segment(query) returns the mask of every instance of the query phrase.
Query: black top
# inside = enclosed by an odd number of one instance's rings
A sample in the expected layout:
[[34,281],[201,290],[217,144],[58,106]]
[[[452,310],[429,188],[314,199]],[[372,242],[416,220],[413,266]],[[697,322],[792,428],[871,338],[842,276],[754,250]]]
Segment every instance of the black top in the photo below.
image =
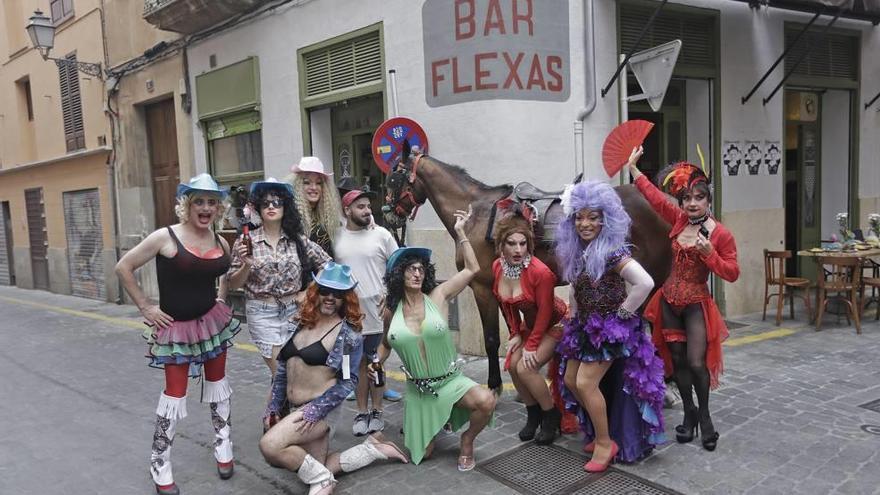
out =
[[325,365],[329,357],[329,353],[322,343],[323,339],[342,323],[341,321],[335,325],[318,340],[301,349],[297,348],[294,342],[294,337],[291,337],[283,347],[278,356],[278,360],[286,361],[294,357],[299,356],[306,365],[315,366]]
[[[157,253],[156,261],[161,310],[179,321],[193,320],[207,313],[216,303],[216,279],[227,271],[231,262],[230,254],[225,251],[221,257],[212,259],[201,258],[189,252],[178,239],[171,227],[166,227],[177,246],[177,251],[174,257],[169,258]],[[215,233],[215,242],[222,248],[219,239]]]

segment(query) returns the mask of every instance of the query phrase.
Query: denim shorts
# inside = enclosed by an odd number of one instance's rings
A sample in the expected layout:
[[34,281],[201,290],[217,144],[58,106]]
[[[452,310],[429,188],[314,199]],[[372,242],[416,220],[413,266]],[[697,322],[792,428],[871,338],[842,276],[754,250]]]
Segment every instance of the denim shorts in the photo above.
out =
[[290,317],[298,311],[298,307],[294,302],[280,307],[277,303],[254,300],[248,300],[246,304],[247,326],[253,343],[259,350],[261,355],[266,358],[271,358],[273,346],[280,346],[284,344],[291,334],[292,326],[289,321]]

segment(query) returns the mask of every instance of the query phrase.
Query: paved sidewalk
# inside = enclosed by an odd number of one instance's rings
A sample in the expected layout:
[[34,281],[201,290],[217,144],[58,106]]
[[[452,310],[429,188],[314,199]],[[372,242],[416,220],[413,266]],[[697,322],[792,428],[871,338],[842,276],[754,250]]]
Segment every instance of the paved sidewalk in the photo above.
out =
[[[816,332],[802,320],[784,321],[780,328],[757,317],[735,319],[746,326],[734,329],[725,350],[726,370],[721,388],[712,395],[713,419],[722,437],[714,454],[702,450],[698,441],[685,445],[675,444],[673,427],[681,421],[680,406],[665,412],[670,441],[643,462],[617,468],[679,493],[805,493],[880,494],[880,413],[858,406],[880,399],[880,326],[871,319],[864,323],[862,336],[830,315],[822,332]],[[146,368],[140,320],[134,308],[42,292],[0,286],[0,412],[6,425],[0,439],[0,493],[66,494],[70,493],[133,494],[153,492],[147,467],[156,403],[162,387],[162,372]],[[199,383],[190,381],[189,416],[180,423],[174,447],[175,477],[184,494],[299,494],[307,491],[294,474],[267,466],[256,448],[269,380],[268,372],[243,330],[229,356],[228,372],[233,388],[233,437],[236,455],[236,476],[227,482],[217,478],[210,449],[213,438],[207,406],[198,403]],[[465,474],[456,471],[457,435],[443,435],[433,458],[419,465],[378,464],[341,478],[336,493],[516,493],[512,488],[478,470]],[[524,421],[523,407],[506,391],[498,405],[495,426],[478,437],[476,456],[480,466],[523,445],[515,436]],[[334,445],[339,450],[360,441],[350,434],[354,402],[347,402]],[[402,403],[386,404],[387,436],[401,444]],[[486,359],[470,358],[465,372],[479,382],[485,382]],[[571,435],[556,443],[580,456],[578,439]],[[559,477],[582,476],[579,470],[565,471],[556,464],[545,467]],[[391,386],[402,391],[399,375],[391,373]],[[393,357],[388,370],[397,369]]]

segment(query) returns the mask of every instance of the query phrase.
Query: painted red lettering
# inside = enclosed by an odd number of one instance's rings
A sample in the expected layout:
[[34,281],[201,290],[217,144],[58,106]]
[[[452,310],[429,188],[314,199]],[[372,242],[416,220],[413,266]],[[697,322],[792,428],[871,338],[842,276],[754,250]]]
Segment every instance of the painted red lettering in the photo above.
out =
[[483,70],[482,63],[483,60],[492,59],[497,59],[498,55],[497,52],[489,52],[485,53],[479,53],[474,56],[475,65],[474,69],[475,79],[475,86],[476,90],[497,89],[499,85],[496,83],[485,83],[484,79],[492,74],[490,70]]
[[503,35],[506,34],[502,11],[500,4],[500,0],[490,0],[485,21],[483,35],[488,36],[492,28],[497,29],[499,34]]
[[[563,62],[560,56],[548,56],[546,61],[547,71],[551,78],[551,79],[547,84],[547,88],[549,91],[558,92],[562,91],[563,87],[563,82],[561,73]],[[560,72],[554,71],[554,67],[560,70]]]
[[452,73],[453,89],[453,93],[457,93],[468,92],[472,90],[472,85],[461,85],[459,81],[458,58],[454,57],[452,60]]
[[532,0],[523,0],[527,8],[526,12],[522,14],[519,13],[519,5],[521,0],[512,0],[512,12],[513,34],[519,34],[519,22],[521,21],[526,23],[529,37],[534,35],[534,28],[532,16],[533,16],[533,9]]
[[542,69],[540,57],[536,54],[533,57],[529,73],[529,77],[527,87],[527,89],[532,89],[533,86],[539,86],[542,90],[546,90],[546,87]]
[[443,59],[432,62],[431,66],[432,74],[432,80],[433,96],[437,98],[438,92],[438,88],[439,82],[445,80],[444,75],[439,72],[439,67],[449,64],[449,59]]
[[[475,18],[475,0],[455,0],[456,41],[474,37],[476,27]],[[464,14],[462,7],[468,7],[468,14]]]
[[518,70],[519,65],[524,57],[523,52],[517,55],[515,60],[511,60],[510,56],[507,52],[503,52],[503,57],[507,65],[509,71],[508,76],[503,85],[503,89],[509,89],[512,81],[515,81],[518,89],[523,89],[522,82],[519,77]]

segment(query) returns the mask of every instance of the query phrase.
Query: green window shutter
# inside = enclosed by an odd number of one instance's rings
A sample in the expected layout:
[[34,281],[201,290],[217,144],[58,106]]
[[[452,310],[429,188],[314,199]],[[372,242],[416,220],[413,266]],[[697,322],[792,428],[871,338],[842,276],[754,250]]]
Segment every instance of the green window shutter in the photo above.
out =
[[196,76],[196,98],[200,120],[207,120],[221,115],[257,109],[260,101],[259,65],[257,57],[249,57],[237,63]]
[[213,140],[237,135],[260,130],[262,126],[259,112],[248,112],[244,113],[239,113],[208,120],[206,126],[208,139]]
[[307,53],[303,55],[304,66],[305,96],[309,98],[324,96],[330,93],[356,88],[363,85],[382,81],[383,74],[381,54],[380,32],[376,31]]
[[[811,31],[804,35],[785,57],[785,72],[789,71],[796,61],[802,57],[812,42],[814,48],[801,62],[793,72],[798,75],[828,77],[844,79],[850,81],[858,80],[859,54],[859,39],[857,35],[850,35],[835,33],[828,33],[820,38],[819,32]],[[786,46],[790,46],[800,30],[798,27],[786,28],[785,37]]]
[[[653,25],[648,29],[637,50],[644,50],[677,39],[682,40],[682,47],[677,64],[714,69],[716,65],[715,17],[711,15],[669,11],[664,9],[657,17]],[[620,8],[620,33],[621,51],[626,54],[635,44],[642,29],[647,23],[654,11],[654,7],[622,4]]]

